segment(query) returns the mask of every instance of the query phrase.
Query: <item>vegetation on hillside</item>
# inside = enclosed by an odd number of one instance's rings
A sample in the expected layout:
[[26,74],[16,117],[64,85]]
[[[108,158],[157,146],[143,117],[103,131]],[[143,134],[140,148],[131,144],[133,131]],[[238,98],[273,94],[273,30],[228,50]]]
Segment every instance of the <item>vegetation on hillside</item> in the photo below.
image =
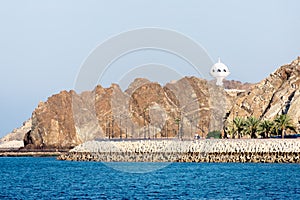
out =
[[216,130],[214,131],[212,131],[207,134],[206,138],[208,139],[213,138],[218,139],[222,138],[221,133],[220,131]]

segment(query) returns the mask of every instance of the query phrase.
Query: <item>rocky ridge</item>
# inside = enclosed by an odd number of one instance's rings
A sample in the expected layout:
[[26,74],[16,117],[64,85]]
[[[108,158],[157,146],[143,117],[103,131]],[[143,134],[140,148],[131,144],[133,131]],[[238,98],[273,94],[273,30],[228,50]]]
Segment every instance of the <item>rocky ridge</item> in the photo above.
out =
[[23,140],[26,133],[31,130],[32,125],[32,121],[33,120],[29,119],[25,121],[21,127],[15,129],[10,133],[6,135],[0,139],[0,149],[14,148],[19,148],[24,147],[24,142]]
[[[27,148],[68,148],[73,147],[85,141],[104,138],[148,138],[175,137],[179,132],[186,133],[190,136],[192,130],[188,129],[186,124],[192,124],[192,118],[202,115],[203,132],[208,132],[208,126],[210,118],[209,105],[209,89],[208,82],[194,77],[186,77],[176,82],[162,87],[159,83],[151,82],[145,79],[136,79],[124,93],[117,84],[112,84],[110,88],[105,88],[98,86],[92,91],[87,91],[77,95],[74,91],[63,91],[51,97],[45,102],[40,103],[33,113],[32,118],[32,129],[24,136],[24,143]],[[196,111],[193,116],[190,113]]]
[[254,85],[249,92],[241,95],[240,96],[233,105],[228,115],[228,119],[231,119],[235,116],[253,116],[264,119],[273,119],[276,115],[281,114],[286,114],[290,115],[293,120],[295,125],[299,125],[300,115],[299,107],[300,105],[300,92],[299,88],[300,84],[300,57],[297,59],[292,62],[292,63],[282,66],[274,72],[268,77],[260,82]]
[[112,84],[108,89],[98,86],[92,91],[88,91],[78,94],[74,91],[63,91],[51,97],[45,102],[41,102],[32,114],[32,128],[24,135],[24,143],[27,148],[71,148],[88,140],[108,138],[147,138],[192,137],[195,132],[204,137],[211,130],[221,130],[223,122],[237,116],[255,116],[260,118],[273,119],[277,114],[286,113],[291,116],[295,124],[299,124],[300,112],[298,108],[300,103],[300,93],[299,89],[300,77],[300,56],[292,63],[282,66],[268,77],[257,84],[242,84],[236,81],[225,81],[226,90],[216,86],[211,82],[194,77],[186,77],[163,86],[145,79],[136,79],[124,93],[117,84]]
[[17,128],[16,128],[10,133],[6,135],[0,139],[0,143],[3,143],[11,141],[23,141],[24,137],[24,136],[27,132],[31,130],[32,125],[32,121],[33,120],[29,119],[25,121],[21,127]]

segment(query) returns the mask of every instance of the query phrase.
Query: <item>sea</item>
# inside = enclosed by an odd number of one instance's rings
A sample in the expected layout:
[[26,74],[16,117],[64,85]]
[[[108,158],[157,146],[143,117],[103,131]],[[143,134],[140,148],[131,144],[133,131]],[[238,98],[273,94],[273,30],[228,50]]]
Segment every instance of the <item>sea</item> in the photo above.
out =
[[0,160],[0,199],[300,199],[300,164],[233,163],[112,163],[90,162],[59,161],[52,157],[2,157]]

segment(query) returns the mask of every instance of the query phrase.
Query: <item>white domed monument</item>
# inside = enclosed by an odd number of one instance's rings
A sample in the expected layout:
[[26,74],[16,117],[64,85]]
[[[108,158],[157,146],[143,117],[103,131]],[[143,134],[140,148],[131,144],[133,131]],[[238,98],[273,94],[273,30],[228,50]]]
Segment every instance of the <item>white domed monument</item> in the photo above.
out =
[[221,86],[223,85],[223,79],[225,79],[230,73],[230,72],[227,66],[221,62],[220,58],[219,58],[217,63],[215,63],[212,67],[210,71],[211,76],[215,78],[216,78],[217,82],[216,80],[216,85]]

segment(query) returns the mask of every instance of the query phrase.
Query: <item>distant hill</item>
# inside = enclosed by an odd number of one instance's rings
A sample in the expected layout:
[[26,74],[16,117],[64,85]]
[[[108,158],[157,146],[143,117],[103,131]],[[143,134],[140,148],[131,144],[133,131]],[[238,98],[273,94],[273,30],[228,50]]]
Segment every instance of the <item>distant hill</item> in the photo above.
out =
[[239,81],[233,80],[224,80],[223,84],[225,89],[232,89],[245,90],[249,90],[251,86],[256,85],[252,83],[243,83]]

